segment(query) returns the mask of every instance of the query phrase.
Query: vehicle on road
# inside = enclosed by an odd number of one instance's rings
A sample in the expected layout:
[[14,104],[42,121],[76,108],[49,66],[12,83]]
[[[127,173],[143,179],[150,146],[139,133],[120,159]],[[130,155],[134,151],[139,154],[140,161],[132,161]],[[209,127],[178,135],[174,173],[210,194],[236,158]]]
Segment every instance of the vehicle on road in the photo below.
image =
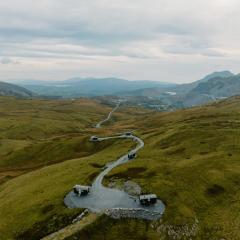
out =
[[136,157],[136,153],[134,152],[129,152],[128,155],[128,159],[130,160],[135,158]]
[[139,196],[139,200],[141,205],[145,205],[146,206],[154,204],[157,202],[157,198],[156,194],[148,194],[146,195],[141,195]]
[[126,132],[125,135],[128,136],[132,136],[132,132]]
[[98,137],[94,136],[93,135],[90,139],[90,141],[91,141],[95,142],[99,140]]

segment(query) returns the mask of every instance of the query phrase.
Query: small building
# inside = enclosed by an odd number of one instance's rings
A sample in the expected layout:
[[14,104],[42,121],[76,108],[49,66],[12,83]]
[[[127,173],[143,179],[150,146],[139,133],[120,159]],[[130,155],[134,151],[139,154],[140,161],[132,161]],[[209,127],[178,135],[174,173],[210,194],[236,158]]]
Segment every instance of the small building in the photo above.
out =
[[90,139],[90,141],[96,142],[97,140],[98,142],[98,137],[94,136],[93,135]]
[[130,160],[135,158],[136,157],[136,153],[134,152],[129,152],[128,155],[128,159]]
[[79,185],[75,185],[73,188],[73,192],[77,195],[79,196],[83,196],[88,195],[90,191],[90,187],[88,186]]
[[141,195],[139,196],[139,200],[142,206],[143,205],[151,205],[156,203],[157,202],[157,198],[156,194],[149,194],[147,195]]

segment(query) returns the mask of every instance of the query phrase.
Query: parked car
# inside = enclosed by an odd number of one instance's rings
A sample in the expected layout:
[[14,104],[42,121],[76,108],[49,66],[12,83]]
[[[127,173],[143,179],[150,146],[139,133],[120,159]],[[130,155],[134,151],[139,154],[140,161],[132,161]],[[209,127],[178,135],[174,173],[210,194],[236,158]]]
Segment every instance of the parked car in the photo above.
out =
[[93,135],[90,139],[90,141],[94,141],[92,142],[97,141],[98,141],[98,137],[94,136]]
[[135,158],[136,157],[136,153],[134,152],[129,152],[128,155],[128,159],[130,160]]
[[125,135],[128,136],[132,136],[132,132],[126,132]]

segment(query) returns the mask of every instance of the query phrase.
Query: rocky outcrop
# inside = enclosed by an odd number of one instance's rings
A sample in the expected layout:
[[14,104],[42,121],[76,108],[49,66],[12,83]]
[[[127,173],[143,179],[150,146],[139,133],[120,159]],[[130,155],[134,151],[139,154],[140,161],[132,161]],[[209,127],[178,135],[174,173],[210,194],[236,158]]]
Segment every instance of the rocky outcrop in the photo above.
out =
[[162,214],[163,213],[148,211],[147,209],[127,208],[111,208],[113,209],[109,209],[105,210],[105,214],[110,217],[115,219],[128,218],[133,218],[151,220],[156,220],[160,218]]
[[136,183],[132,181],[129,180],[124,183],[124,188],[123,186],[124,191],[131,195],[136,196],[140,195],[141,193],[141,187]]

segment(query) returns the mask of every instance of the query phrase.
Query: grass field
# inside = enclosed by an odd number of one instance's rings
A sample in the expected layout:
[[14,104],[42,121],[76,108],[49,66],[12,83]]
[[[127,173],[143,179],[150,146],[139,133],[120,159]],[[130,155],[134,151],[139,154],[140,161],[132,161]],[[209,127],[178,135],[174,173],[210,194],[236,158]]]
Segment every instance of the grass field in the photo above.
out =
[[[17,106],[8,112],[5,108],[5,119],[0,119],[5,125],[18,108],[17,105],[21,105],[21,125],[13,116],[12,128],[2,127],[0,146],[1,152],[0,169],[7,173],[13,172],[15,178],[8,177],[0,187],[0,210],[1,216],[6,216],[0,218],[0,232],[4,239],[37,239],[68,224],[71,220],[80,210],[70,210],[65,208],[63,204],[63,197],[77,180],[87,184],[91,183],[94,178],[104,164],[115,159],[130,148],[132,142],[120,141],[108,141],[94,146],[88,142],[88,137],[92,134],[108,135],[128,129],[133,129],[145,142],[145,147],[139,153],[137,159],[119,167],[110,172],[105,182],[118,178],[120,182],[130,178],[139,184],[145,193],[154,192],[166,203],[166,211],[161,221],[151,222],[140,220],[114,220],[104,216],[98,218],[95,222],[67,239],[150,239],[154,240],[161,239],[209,239],[214,240],[227,239],[236,240],[240,239],[240,142],[240,98],[236,97],[207,106],[166,113],[149,112],[142,109],[121,107],[114,115],[112,121],[106,124],[106,128],[98,130],[91,129],[91,126],[104,116],[110,108],[92,101],[82,99],[72,102],[68,102],[55,108],[65,108],[64,112],[51,113],[50,123],[55,113],[57,121],[61,120],[61,126],[51,123],[44,134],[38,128],[31,138],[28,130],[24,133],[19,134],[21,127],[13,127],[19,124],[27,129],[29,123],[25,123],[25,119],[31,119],[29,110],[29,104],[23,105],[13,99],[7,100],[9,105]],[[34,102],[36,101],[37,115],[43,116],[43,123],[48,114],[44,112],[56,105],[58,101],[44,101],[39,104],[36,99],[32,102],[31,110],[35,107]],[[2,98],[0,104],[1,109],[7,99]],[[17,132],[10,138],[14,128]],[[16,171],[29,171],[24,174]],[[30,115],[25,118],[23,114]]]
[[[199,220],[197,235],[191,237],[198,239],[240,239],[240,195],[240,104],[240,98],[232,98],[232,99],[204,107],[169,113],[161,113],[150,116],[141,121],[137,126],[139,135],[145,140],[145,148],[140,152],[137,160],[130,163],[126,166],[121,166],[115,169],[109,174],[108,178],[116,177],[126,179],[127,176],[131,176],[131,179],[139,183],[145,192],[154,192],[163,200],[167,207],[166,212],[163,219],[164,223],[170,226],[189,226],[194,223],[195,219]],[[170,233],[169,240],[172,237]]]
[[8,97],[0,97],[0,184],[7,181],[12,178],[40,167],[73,158],[86,156],[104,148],[104,144],[97,149],[88,143],[88,139],[92,128],[96,122],[101,120],[111,109],[109,106],[100,105],[98,102],[84,99],[70,101],[64,100],[19,100]]
[[72,101],[20,100],[12,98],[0,98],[0,107],[1,113],[0,126],[1,130],[0,137],[0,226],[0,239],[38,239],[70,223],[73,218],[83,210],[71,210],[66,208],[63,202],[64,195],[77,183],[90,184],[106,163],[114,160],[127,151],[132,145],[132,141],[124,141],[110,140],[98,143],[92,143],[88,140],[92,134],[112,134],[112,130],[96,130],[92,128],[96,123],[104,118],[112,108],[91,100],[83,99]]
[[127,151],[132,144],[130,141],[109,141],[110,147],[88,157],[79,158],[52,165],[23,175],[11,180],[0,186],[0,209],[1,213],[0,224],[1,239],[21,238],[26,239],[38,239],[43,236],[65,224],[69,217],[71,220],[73,215],[79,213],[79,210],[72,210],[68,209],[64,206],[63,199],[67,192],[77,183],[84,184],[91,184],[94,179],[101,169],[106,163],[116,159]]

